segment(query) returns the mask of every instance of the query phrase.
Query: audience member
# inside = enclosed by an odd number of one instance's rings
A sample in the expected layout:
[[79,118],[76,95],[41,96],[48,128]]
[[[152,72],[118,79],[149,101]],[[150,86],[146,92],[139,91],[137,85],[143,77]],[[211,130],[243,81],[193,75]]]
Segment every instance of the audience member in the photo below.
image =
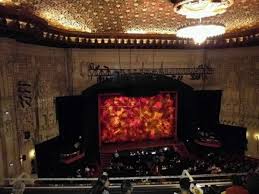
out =
[[180,183],[179,181],[180,187],[180,194],[192,194],[192,192],[190,190],[190,183],[189,178],[184,178],[180,179]]
[[133,187],[131,183],[129,182],[131,181],[124,181],[121,185],[121,194],[131,194],[133,191]]
[[12,192],[14,194],[23,194],[25,189],[25,185],[23,181],[19,180],[15,181],[13,185]]
[[137,150],[134,152],[124,152],[118,153],[118,156],[113,158],[110,165],[107,169],[110,175],[115,177],[134,176],[158,176],[177,175],[181,174],[184,169],[188,169],[191,175],[202,174],[208,174],[231,173],[243,173],[248,172],[251,168],[253,172],[258,162],[252,160],[243,156],[231,154],[221,153],[213,154],[215,153],[205,154],[198,157],[200,159],[188,158],[183,158],[176,152],[172,149],[168,148],[164,152],[160,153],[159,149],[147,150]]
[[259,194],[259,166],[255,171],[255,172],[250,175],[247,179],[247,186],[249,193],[250,194]]
[[228,188],[227,188],[225,192],[222,193],[224,194],[249,194],[247,190],[243,187],[241,178],[238,176],[234,175],[233,177],[232,175],[232,186]]
[[89,193],[90,194],[109,194],[109,186],[110,182],[109,181],[108,176],[104,175],[101,175],[96,183],[91,189]]

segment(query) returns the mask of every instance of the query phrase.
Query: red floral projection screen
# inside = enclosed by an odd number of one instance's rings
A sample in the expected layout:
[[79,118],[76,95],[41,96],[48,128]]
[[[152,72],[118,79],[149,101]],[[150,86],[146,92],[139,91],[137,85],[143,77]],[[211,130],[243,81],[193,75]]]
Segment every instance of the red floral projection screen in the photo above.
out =
[[176,136],[176,93],[166,92],[168,93],[160,93],[157,95],[149,97],[130,97],[124,96],[117,94],[113,94],[99,95],[99,124],[101,140],[102,143],[128,142],[132,142],[144,140],[155,140],[163,138],[170,138]]

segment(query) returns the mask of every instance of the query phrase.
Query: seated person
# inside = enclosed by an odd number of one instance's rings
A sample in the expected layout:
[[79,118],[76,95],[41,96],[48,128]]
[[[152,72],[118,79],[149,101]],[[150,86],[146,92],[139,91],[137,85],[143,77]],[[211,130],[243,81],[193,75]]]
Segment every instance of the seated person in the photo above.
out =
[[258,167],[255,172],[250,175],[247,180],[247,187],[249,191],[249,194],[259,194],[259,167]]
[[193,182],[190,187],[190,191],[194,194],[203,194],[203,190],[199,187],[198,188],[198,184],[197,186],[195,182]]
[[242,186],[242,182],[241,178],[235,175],[233,176],[232,177],[232,186],[226,189],[227,190],[221,193],[223,194],[249,194],[247,190]]
[[23,181],[17,180],[19,181],[15,181],[13,185],[12,191],[14,191],[11,193],[16,194],[23,194],[25,189],[25,185]]
[[109,194],[109,187],[110,183],[108,177],[109,176],[107,176],[103,174],[104,175],[101,175],[98,179],[98,180],[95,185],[91,188],[89,194]]
[[124,181],[121,185],[121,194],[131,194],[133,191],[133,187],[131,183],[129,182],[131,181]]
[[179,181],[180,187],[180,193],[178,194],[192,194],[192,192],[190,190],[190,182],[189,178],[184,178],[180,179],[180,183]]

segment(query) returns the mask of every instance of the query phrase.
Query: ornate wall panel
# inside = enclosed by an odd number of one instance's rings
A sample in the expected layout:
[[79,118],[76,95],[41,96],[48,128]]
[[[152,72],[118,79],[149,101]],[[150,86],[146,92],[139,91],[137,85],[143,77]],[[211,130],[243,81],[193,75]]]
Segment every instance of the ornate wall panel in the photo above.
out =
[[[56,96],[61,96],[67,94],[66,69],[64,52],[55,53],[55,49],[41,48],[43,50],[38,53],[32,53],[36,51],[33,47],[27,46],[29,47],[22,47],[21,52],[17,51],[15,65],[16,71],[15,70],[16,91],[16,100],[17,112],[23,116],[18,119],[18,125],[22,128],[21,131],[30,131],[35,141],[38,143],[57,135],[58,130],[58,126],[56,121],[54,101]],[[52,52],[47,50],[52,50]]]
[[[3,92],[1,92],[2,111],[5,117],[3,117],[4,123],[3,128],[5,132],[6,146],[7,153],[13,155],[13,160],[18,161],[17,166],[21,167],[21,170],[30,173],[31,168],[30,160],[28,154],[30,150],[34,147],[34,144],[42,142],[58,135],[58,125],[55,112],[55,97],[59,96],[68,95],[67,76],[67,66],[65,62],[66,58],[64,49],[59,49],[44,47],[23,44],[12,41],[6,39],[2,39],[3,49],[9,52],[7,55],[4,53],[0,53],[0,57],[4,58],[5,64],[1,63],[1,70],[0,79],[2,80],[1,85]],[[27,157],[26,161],[22,162],[22,165],[19,164],[19,156],[26,155]],[[25,139],[25,132],[31,134],[28,140]],[[10,119],[4,112],[10,112]],[[11,148],[18,149],[16,152],[10,150]],[[10,58],[5,59],[5,56],[12,56],[11,60]],[[9,41],[9,46],[4,43]],[[12,176],[9,171],[7,176]],[[18,172],[16,168],[15,172]]]
[[207,59],[212,64],[214,64],[216,69],[216,73],[214,77],[209,77],[206,87],[209,88],[216,88],[224,90],[223,94],[221,106],[220,119],[221,123],[239,126],[243,126],[248,128],[248,154],[255,157],[259,157],[259,154],[256,149],[256,140],[255,135],[259,135],[259,97],[258,99],[259,89],[258,81],[259,73],[258,69],[259,53],[259,47],[252,47],[254,48],[238,49],[210,50],[209,49]]
[[19,161],[19,152],[20,152],[18,140],[18,135],[16,130],[15,109],[14,110],[15,104],[13,98],[13,71],[11,67],[13,60],[11,53],[11,49],[2,49],[7,47],[11,48],[11,46],[8,42],[4,43],[0,42],[0,134],[1,154],[4,159],[1,164],[0,168],[0,172],[4,174],[5,176],[9,175],[10,176],[14,176],[16,172],[20,170]]

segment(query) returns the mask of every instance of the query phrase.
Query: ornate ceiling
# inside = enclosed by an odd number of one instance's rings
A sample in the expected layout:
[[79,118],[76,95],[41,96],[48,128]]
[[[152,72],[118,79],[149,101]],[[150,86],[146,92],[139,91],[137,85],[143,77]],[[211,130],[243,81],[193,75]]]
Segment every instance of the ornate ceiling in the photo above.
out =
[[[0,4],[7,6],[16,6],[47,21],[49,25],[65,30],[73,31],[97,33],[133,33],[140,34],[144,33],[157,34],[174,34],[178,28],[196,21],[192,19],[187,19],[183,16],[179,15],[174,12],[173,5],[169,0],[0,0]],[[252,29],[259,28],[259,0],[235,0],[234,4],[224,14],[202,19],[206,22],[220,23],[226,26],[227,33],[233,33]]]
[[[176,37],[176,30],[187,25],[198,23],[198,19],[188,19],[184,16],[174,12],[174,5],[171,1],[182,1],[180,0],[0,0],[0,36],[15,38],[16,40],[31,43],[57,47],[102,48],[201,48],[221,48],[259,45],[259,0],[234,0],[234,4],[227,9],[225,13],[203,19],[202,23],[209,23],[222,24],[226,26],[226,35],[208,38],[204,43],[200,45],[194,44],[194,40],[187,38],[180,38]],[[212,0],[216,3],[220,0]]]

